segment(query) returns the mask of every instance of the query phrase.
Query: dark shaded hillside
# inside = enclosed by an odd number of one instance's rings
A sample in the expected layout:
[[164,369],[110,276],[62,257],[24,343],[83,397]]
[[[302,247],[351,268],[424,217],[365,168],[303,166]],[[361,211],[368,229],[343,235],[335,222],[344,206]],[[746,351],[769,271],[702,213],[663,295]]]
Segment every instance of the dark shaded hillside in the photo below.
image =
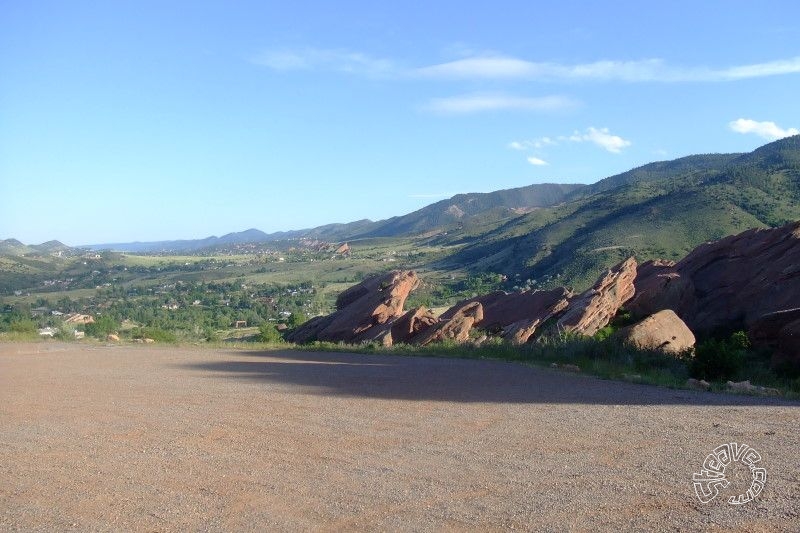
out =
[[[800,218],[800,135],[769,144],[749,154],[698,156],[676,160],[673,174],[668,163],[659,163],[606,179],[590,187],[602,189],[597,192],[574,199],[567,204],[522,216],[483,237],[441,263],[442,268],[466,267],[473,272],[492,271],[507,274],[523,282],[530,279],[544,285],[565,284],[581,288],[588,286],[602,270],[623,258],[634,255],[641,260],[655,258],[678,259],[700,243],[755,227],[775,226]],[[622,185],[602,190],[614,182]]]

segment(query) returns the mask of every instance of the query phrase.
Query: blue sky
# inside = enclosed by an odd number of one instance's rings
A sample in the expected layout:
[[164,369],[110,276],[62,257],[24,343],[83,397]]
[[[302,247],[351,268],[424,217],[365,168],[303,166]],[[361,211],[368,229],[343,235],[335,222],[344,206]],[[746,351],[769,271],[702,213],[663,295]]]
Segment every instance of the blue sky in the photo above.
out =
[[269,232],[368,218],[375,220],[405,213],[459,192],[482,192],[546,182],[592,182],[648,162],[699,153],[748,151],[800,129],[800,2],[479,2],[348,2],[10,1],[0,1],[0,238],[14,237],[31,244],[57,238],[70,245],[206,237],[254,227]]

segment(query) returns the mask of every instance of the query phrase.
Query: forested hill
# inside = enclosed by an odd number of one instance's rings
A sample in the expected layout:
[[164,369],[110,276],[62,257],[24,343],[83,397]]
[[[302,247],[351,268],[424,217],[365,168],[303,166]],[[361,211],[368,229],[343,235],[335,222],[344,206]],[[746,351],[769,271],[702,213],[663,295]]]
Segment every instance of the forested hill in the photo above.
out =
[[679,259],[700,243],[756,227],[777,226],[800,217],[800,136],[793,136],[766,145],[748,154],[694,156],[645,166],[601,181],[577,192],[570,201],[558,206],[526,214],[483,235],[471,244],[442,262],[444,269],[467,264],[472,271],[494,271],[537,281],[559,278],[559,282],[580,287],[588,285],[600,271],[631,255],[643,260],[654,258]]

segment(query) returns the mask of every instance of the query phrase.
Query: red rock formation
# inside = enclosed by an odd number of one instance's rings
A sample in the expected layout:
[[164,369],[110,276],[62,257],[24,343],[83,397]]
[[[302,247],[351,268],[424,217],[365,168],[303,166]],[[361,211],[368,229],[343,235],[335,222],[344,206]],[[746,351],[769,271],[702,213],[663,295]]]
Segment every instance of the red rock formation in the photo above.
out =
[[767,314],[754,321],[748,330],[748,336],[754,345],[767,347],[773,350],[772,367],[780,367],[789,366],[800,370],[800,308],[796,308]]
[[391,336],[394,343],[407,343],[411,342],[413,338],[427,330],[439,322],[439,319],[429,310],[425,306],[410,310],[391,324]]
[[690,279],[682,276],[676,270],[675,262],[669,261],[656,260],[643,262],[637,269],[637,276],[634,282],[635,288],[635,296],[625,305],[627,309],[637,316],[644,317],[663,309],[671,309],[680,315],[693,305],[695,300],[694,289]]
[[778,334],[776,345],[776,351],[773,355],[772,364],[775,368],[791,367],[795,372],[800,370],[800,318],[785,325]]
[[[569,306],[568,296],[570,293],[565,289],[556,289],[552,291],[538,291],[542,296],[541,303],[543,304],[539,309],[532,312],[528,317],[512,323],[505,327],[503,331],[503,337],[507,340],[514,344],[523,344],[528,342],[539,327],[551,318],[556,316],[565,310]],[[543,297],[548,293],[556,298],[551,298]]]
[[524,322],[532,323],[537,320],[541,323],[554,314],[566,308],[567,301],[573,295],[569,290],[561,287],[555,289],[543,291],[527,291],[508,293],[501,291],[497,291],[460,302],[441,315],[441,320],[448,320],[460,309],[469,303],[476,302],[481,303],[483,310],[483,319],[474,325],[490,332],[496,332],[503,331],[513,324]]
[[568,309],[557,322],[558,328],[562,331],[571,332],[587,336],[591,336],[607,325],[617,312],[635,293],[634,280],[636,276],[637,264],[634,258],[629,258],[616,266],[601,276],[592,288],[570,300]]
[[680,318],[671,310],[662,310],[633,325],[622,329],[615,334],[622,342],[641,349],[654,350],[659,350],[665,353],[676,355],[687,352],[693,348],[695,343],[695,338],[692,332]]
[[465,343],[469,338],[469,333],[475,323],[480,322],[483,318],[483,310],[482,305],[478,302],[471,302],[460,308],[447,320],[442,321],[427,330],[412,340],[412,343],[423,346],[435,342],[440,342],[447,339],[451,339],[458,343]]
[[800,222],[794,222],[779,228],[751,230],[697,247],[681,261],[672,266],[653,264],[643,267],[635,282],[637,295],[627,307],[639,315],[651,314],[662,309],[672,308],[695,333],[713,331],[719,328],[725,329],[748,328],[764,315],[778,311],[797,307],[800,300]]
[[286,338],[293,342],[303,343],[313,340],[350,342],[367,336],[367,331],[373,327],[377,333],[380,328],[403,314],[403,306],[410,292],[418,286],[419,280],[414,271],[394,271],[387,274],[372,277],[342,292],[337,299],[335,312],[330,315],[313,319],[301,326]]

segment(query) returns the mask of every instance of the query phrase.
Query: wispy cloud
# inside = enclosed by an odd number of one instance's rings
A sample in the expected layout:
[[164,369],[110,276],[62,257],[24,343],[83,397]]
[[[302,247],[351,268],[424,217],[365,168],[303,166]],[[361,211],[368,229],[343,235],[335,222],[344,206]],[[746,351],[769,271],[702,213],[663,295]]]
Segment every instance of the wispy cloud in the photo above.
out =
[[552,81],[581,81],[664,82],[719,82],[771,76],[800,73],[800,57],[722,68],[673,66],[660,59],[649,59],[629,61],[606,60],[588,63],[566,64],[547,62],[536,62],[500,55],[487,55],[467,58],[416,69],[415,74],[420,77],[438,79],[522,79]]
[[512,141],[508,146],[513,149],[522,151],[532,149],[538,149],[558,144],[555,140],[549,137],[542,137],[530,140]]
[[[622,150],[632,145],[632,142],[617,135],[612,134],[608,128],[599,128],[589,127],[582,131],[576,131],[571,135],[562,135],[555,137],[546,136],[528,140],[516,141],[509,143],[508,147],[515,150],[524,151],[530,151],[539,152],[546,147],[551,146],[557,146],[563,143],[577,143],[590,142],[612,153],[621,153]],[[533,163],[529,158],[529,162]],[[532,159],[539,159],[535,157]]]
[[758,121],[741,118],[729,123],[730,129],[735,132],[745,134],[752,133],[769,140],[775,140],[794,135],[800,134],[800,130],[793,128],[784,129],[778,126],[775,122],[769,121]]
[[561,81],[675,82],[721,82],[800,73],[800,56],[757,63],[720,67],[672,65],[659,58],[651,58],[636,60],[602,60],[584,63],[537,62],[496,53],[478,53],[465,49],[471,56],[443,63],[415,68],[404,68],[395,61],[348,49],[306,47],[294,48],[284,47],[264,50],[251,58],[251,62],[279,71],[304,70],[325,70],[364,75],[443,80],[473,79]]
[[632,143],[628,140],[616,135],[611,134],[608,128],[602,128],[598,129],[593,127],[589,127],[582,133],[577,131],[565,139],[572,142],[590,142],[612,153],[619,153],[625,148],[629,147]]
[[252,63],[280,71],[305,70],[323,70],[372,76],[381,76],[392,75],[398,72],[397,67],[391,60],[373,57],[367,54],[343,49],[324,49],[307,47],[298,49],[283,48],[279,49],[265,50],[250,59]]
[[532,156],[528,157],[527,156],[527,160],[531,165],[538,166],[545,166],[549,164],[550,163],[548,163],[542,159]]
[[496,94],[470,94],[448,97],[431,99],[423,108],[429,111],[446,114],[464,114],[488,111],[508,110],[546,112],[558,111],[570,109],[578,106],[579,102],[564,96],[556,95],[540,97],[525,97]]

